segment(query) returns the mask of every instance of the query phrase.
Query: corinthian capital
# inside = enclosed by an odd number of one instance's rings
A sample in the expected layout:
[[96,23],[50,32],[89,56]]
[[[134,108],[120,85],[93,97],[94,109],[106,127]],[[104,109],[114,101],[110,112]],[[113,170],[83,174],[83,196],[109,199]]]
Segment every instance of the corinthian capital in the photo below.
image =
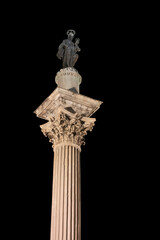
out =
[[77,114],[69,115],[63,112],[59,112],[53,117],[45,124],[41,125],[41,129],[43,133],[46,137],[48,137],[50,142],[53,143],[53,147],[58,144],[64,142],[68,142],[73,143],[79,146],[83,145],[85,144],[84,137],[87,133],[87,131],[92,131],[94,125],[95,119],[96,118],[91,118],[83,117]]

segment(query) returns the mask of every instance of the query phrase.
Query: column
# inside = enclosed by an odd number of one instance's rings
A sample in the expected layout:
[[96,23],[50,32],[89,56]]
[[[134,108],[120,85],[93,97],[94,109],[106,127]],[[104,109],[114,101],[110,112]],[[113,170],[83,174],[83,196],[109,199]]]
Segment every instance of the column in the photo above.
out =
[[51,236],[50,240],[81,240],[81,176],[80,157],[81,145],[85,143],[84,137],[87,133],[87,131],[91,131],[94,125],[95,119],[87,118],[77,114],[72,114],[67,112],[63,110],[65,112],[60,112],[55,115],[55,117],[50,118],[48,122],[42,125],[41,126],[42,131],[45,136],[49,138],[49,140],[53,145],[54,153],[53,176],[53,185],[52,202],[51,225]]
[[52,204],[51,225],[51,240],[81,240],[81,184],[80,157],[80,153],[81,149],[78,145],[71,143],[64,143],[62,142],[54,147],[54,161],[53,184]]

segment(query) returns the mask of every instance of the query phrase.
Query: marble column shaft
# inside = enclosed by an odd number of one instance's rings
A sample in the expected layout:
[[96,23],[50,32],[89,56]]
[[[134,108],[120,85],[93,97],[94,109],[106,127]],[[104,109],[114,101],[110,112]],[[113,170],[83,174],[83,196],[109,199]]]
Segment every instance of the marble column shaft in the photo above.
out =
[[51,226],[51,240],[81,240],[81,184],[80,155],[80,147],[75,144],[70,144],[62,143],[54,146],[54,153],[53,176],[53,184],[52,203]]

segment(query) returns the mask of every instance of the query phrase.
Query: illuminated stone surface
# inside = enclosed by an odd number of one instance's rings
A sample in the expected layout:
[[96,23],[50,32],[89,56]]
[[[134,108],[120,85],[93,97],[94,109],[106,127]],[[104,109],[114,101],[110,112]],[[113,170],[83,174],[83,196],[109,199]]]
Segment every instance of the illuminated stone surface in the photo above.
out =
[[[48,137],[53,146],[54,154],[53,177],[52,203],[51,226],[51,236],[50,240],[81,240],[81,174],[80,159],[81,145],[86,143],[85,142],[84,138],[88,131],[91,131],[94,125],[96,118],[90,118],[93,113],[98,110],[102,102],[79,94],[79,85],[81,82],[81,76],[73,69],[69,68],[65,68],[56,74],[56,82],[58,86],[44,101],[34,112],[39,118],[46,119],[48,122],[40,126],[44,136]],[[75,88],[76,92],[72,90]]]

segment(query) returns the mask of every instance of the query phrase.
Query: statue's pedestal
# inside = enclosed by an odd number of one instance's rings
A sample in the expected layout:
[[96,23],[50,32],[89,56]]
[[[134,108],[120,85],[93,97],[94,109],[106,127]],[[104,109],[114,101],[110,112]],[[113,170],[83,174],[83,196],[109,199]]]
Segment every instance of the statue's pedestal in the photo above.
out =
[[55,80],[58,86],[58,87],[69,90],[74,92],[79,93],[79,86],[81,83],[82,79],[77,70],[73,69],[75,68],[68,67],[68,68],[61,69],[57,74]]
[[53,185],[52,207],[51,224],[51,240],[59,240],[63,239],[74,240],[81,240],[81,184],[80,157],[81,145],[84,144],[84,137],[88,131],[91,131],[94,125],[96,118],[89,118],[94,112],[98,110],[102,102],[79,94],[79,86],[81,82],[81,77],[76,70],[69,68],[59,70],[56,76],[56,82],[58,86],[44,101],[34,112],[38,117],[47,120],[47,123],[40,126],[43,133],[49,140],[52,144],[54,151],[54,162]]

